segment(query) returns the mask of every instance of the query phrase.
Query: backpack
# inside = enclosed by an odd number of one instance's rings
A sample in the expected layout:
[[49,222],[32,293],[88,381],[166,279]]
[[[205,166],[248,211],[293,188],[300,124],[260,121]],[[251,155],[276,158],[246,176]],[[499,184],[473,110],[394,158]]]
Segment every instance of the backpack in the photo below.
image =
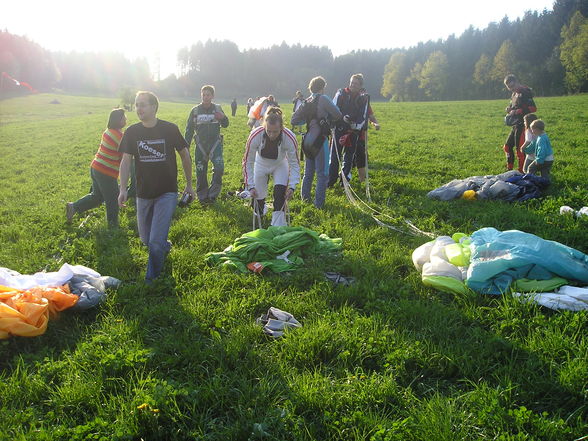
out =
[[299,109],[303,116],[307,126],[307,131],[309,125],[312,120],[317,118],[318,106],[321,94],[318,94],[305,99]]
[[[504,120],[506,126],[511,126],[522,125],[524,121],[523,119],[524,115],[531,113],[536,112],[537,108],[534,98],[533,90],[526,86],[522,86],[521,88],[514,92],[511,98],[511,103],[509,106],[509,111]],[[514,112],[514,111],[519,109],[523,111],[519,113]],[[516,95],[516,99],[512,98]]]
[[312,120],[317,120],[320,128],[320,132],[312,146],[306,146],[304,143],[304,137],[303,135],[302,152],[310,159],[314,159],[322,147],[325,140],[330,135],[331,127],[328,118],[318,119],[318,106],[321,95],[318,94],[305,99],[299,110],[302,114],[301,116],[305,119],[307,132],[310,130],[310,124]]

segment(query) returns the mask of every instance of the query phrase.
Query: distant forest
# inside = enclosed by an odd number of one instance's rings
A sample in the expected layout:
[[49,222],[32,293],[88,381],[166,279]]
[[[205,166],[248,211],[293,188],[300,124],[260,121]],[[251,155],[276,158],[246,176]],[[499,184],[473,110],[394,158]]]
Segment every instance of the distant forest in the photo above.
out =
[[22,81],[40,91],[60,90],[70,93],[99,94],[127,96],[138,89],[152,90],[165,98],[197,98],[202,84],[214,84],[220,99],[236,97],[241,101],[246,97],[273,94],[282,99],[290,98],[297,89],[305,93],[309,78],[322,74],[328,81],[327,93],[333,94],[336,89],[346,85],[351,74],[361,72],[365,75],[367,92],[376,100],[390,99],[400,101],[485,99],[504,97],[503,76],[513,72],[539,96],[588,92],[588,0],[555,0],[552,10],[528,12],[521,18],[511,21],[506,17],[498,23],[490,23],[483,31],[471,27],[457,37],[453,35],[444,40],[428,41],[406,49],[357,50],[335,58],[328,47],[307,46],[282,44],[260,49],[240,50],[235,42],[210,40],[181,48],[177,55],[178,74],[155,82],[146,59],[131,61],[117,53],[51,52],[24,37],[0,30],[0,70],[3,74],[0,92],[5,96],[29,91],[17,84]]

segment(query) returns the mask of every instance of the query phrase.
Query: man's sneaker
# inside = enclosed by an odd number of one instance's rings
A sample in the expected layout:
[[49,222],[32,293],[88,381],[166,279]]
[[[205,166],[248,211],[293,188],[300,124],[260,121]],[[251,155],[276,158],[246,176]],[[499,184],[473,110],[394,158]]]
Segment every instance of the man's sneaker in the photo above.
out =
[[66,203],[65,212],[66,210],[66,219],[67,223],[71,223],[73,219],[73,217],[75,213],[74,204],[70,202]]

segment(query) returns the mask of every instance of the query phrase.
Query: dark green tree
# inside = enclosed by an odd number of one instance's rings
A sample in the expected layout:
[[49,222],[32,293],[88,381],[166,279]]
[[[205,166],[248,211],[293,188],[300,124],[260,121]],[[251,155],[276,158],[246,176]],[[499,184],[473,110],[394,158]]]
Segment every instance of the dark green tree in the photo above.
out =
[[419,82],[419,87],[424,90],[425,95],[430,98],[437,100],[443,99],[447,97],[447,90],[449,79],[449,66],[447,56],[441,51],[434,51],[427,59],[420,73]]
[[496,54],[493,61],[492,78],[497,81],[501,82],[508,73],[518,73],[520,65],[519,66],[519,61],[515,52],[514,46],[510,40],[505,40]]
[[565,80],[567,88],[570,92],[577,93],[584,90],[588,85],[588,21],[579,10],[571,18],[569,25],[563,27],[561,32],[562,42],[560,48],[560,55],[561,61],[565,69]]
[[406,79],[410,73],[410,68],[405,51],[397,51],[392,54],[388,63],[385,68],[381,93],[384,97],[389,98],[395,101],[404,101],[408,99]]

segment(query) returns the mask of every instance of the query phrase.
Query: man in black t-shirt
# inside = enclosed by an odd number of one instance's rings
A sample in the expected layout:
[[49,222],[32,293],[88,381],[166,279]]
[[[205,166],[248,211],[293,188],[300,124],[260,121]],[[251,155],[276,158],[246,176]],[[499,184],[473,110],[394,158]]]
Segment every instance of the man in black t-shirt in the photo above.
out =
[[159,103],[157,97],[152,92],[138,92],[135,101],[136,111],[140,121],[128,128],[122,138],[119,150],[123,153],[120,169],[119,205],[124,206],[127,199],[127,184],[131,162],[133,158],[136,172],[136,185],[137,221],[140,238],[149,249],[149,257],[145,279],[149,282],[158,277],[162,272],[166,256],[171,248],[171,243],[167,240],[172,218],[177,202],[177,166],[175,150],[180,156],[186,181],[185,193],[193,197],[191,160],[187,144],[176,125],[156,118]]

